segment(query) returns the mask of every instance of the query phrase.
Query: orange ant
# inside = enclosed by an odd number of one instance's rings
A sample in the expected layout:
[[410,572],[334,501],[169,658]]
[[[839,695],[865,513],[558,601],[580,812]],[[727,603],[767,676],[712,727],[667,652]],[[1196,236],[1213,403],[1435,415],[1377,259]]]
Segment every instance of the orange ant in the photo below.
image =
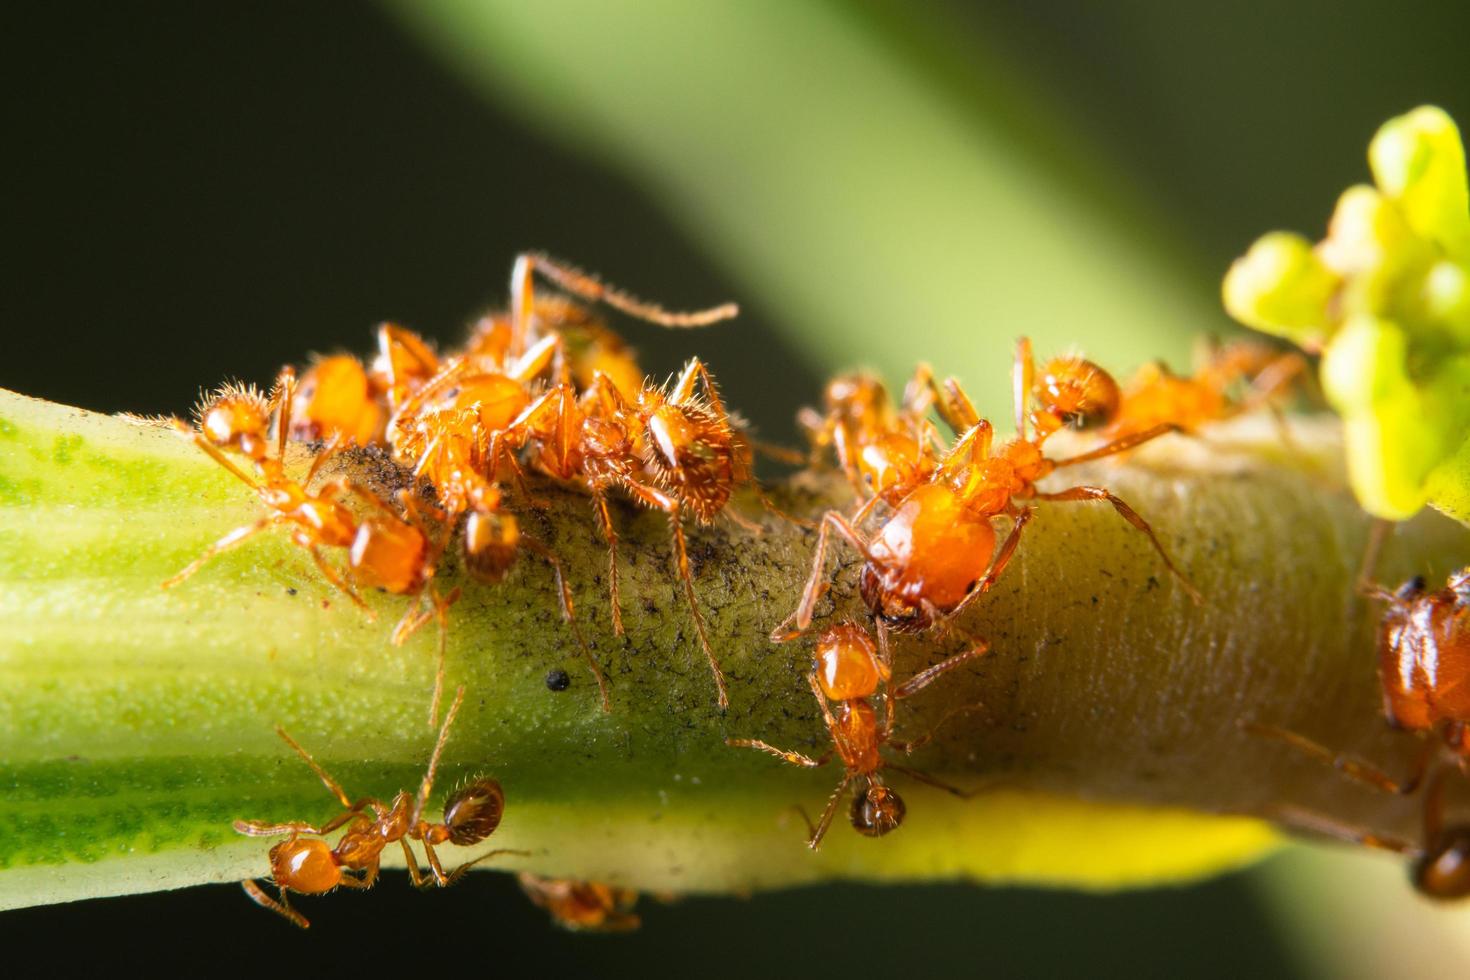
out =
[[[709,663],[716,683],[718,704],[722,710],[729,705],[725,676],[711,647],[694,587],[683,523],[685,513],[707,526],[723,513],[748,530],[760,530],[727,505],[735,489],[753,481],[750,445],[734,428],[707,370],[698,358],[692,358],[678,378],[665,388],[644,384],[635,400],[625,400],[607,375],[597,375],[590,396],[597,413],[583,429],[582,466],[586,485],[592,493],[600,526],[609,545],[610,591],[615,633],[623,632],[616,565],[616,538],[604,493],[609,486],[618,486],[637,503],[668,515],[680,577],[701,647]],[[702,397],[695,392],[701,383],[705,392]]]
[[[400,647],[432,617],[439,625],[438,663],[430,719],[434,724],[445,674],[446,612],[459,596],[458,588],[442,598],[430,583],[446,542],[429,537],[424,510],[442,522],[447,515],[417,503],[407,490],[398,495],[408,517],[405,521],[375,494],[343,477],[329,480],[314,491],[307,490],[324,462],[341,449],[340,436],[316,455],[303,481],[295,481],[285,472],[284,455],[295,395],[295,373],[285,368],[268,399],[254,389],[237,386],[223,388],[200,407],[198,430],[175,418],[172,424],[220,465],[255,490],[269,512],[265,516],[222,537],[191,564],[162,584],[165,589],[184,581],[215,556],[276,525],[291,526],[293,543],[307,551],[324,577],[374,620],[375,615],[358,593],[320,553],[323,546],[347,548],[349,573],[359,583],[416,599],[392,631],[391,642]],[[350,492],[375,510],[361,519],[338,500]],[[251,477],[225,454],[227,450],[252,461],[257,474]],[[276,415],[275,453],[269,450],[271,418]]]
[[922,366],[905,393],[903,409],[895,409],[882,382],[869,374],[842,375],[828,382],[824,394],[824,414],[808,408],[798,413],[798,423],[805,429],[814,451],[831,446],[838,462],[858,497],[882,497],[892,505],[902,495],[902,488],[911,488],[927,479],[936,464],[933,448],[937,438],[931,423],[923,417],[929,406],[926,396],[927,368]]
[[[307,551],[324,577],[372,618],[373,614],[356,591],[321,555],[321,546],[351,548],[359,527],[355,515],[336,500],[351,488],[346,480],[331,480],[314,492],[306,489],[329,454],[326,450],[317,455],[302,483],[287,476],[283,459],[295,379],[289,368],[283,371],[268,399],[253,387],[234,385],[224,387],[201,403],[197,411],[197,429],[174,417],[172,426],[237,478],[255,490],[268,511],[267,515],[222,537],[193,562],[162,584],[168,589],[190,577],[215,556],[277,525],[291,526],[293,543]],[[256,472],[252,477],[226,455],[227,450],[250,461]],[[269,428],[279,408],[280,414],[274,454],[270,450]]]
[[[1120,453],[1175,429],[1170,423],[1122,438],[1089,452],[1059,460],[1045,456],[1044,441],[1072,419],[1095,416],[1107,402],[1111,378],[1101,368],[1080,359],[1053,361],[1038,379],[1027,340],[1019,344],[1014,375],[1018,435],[992,452],[993,426],[979,416],[958,382],[949,378],[941,387],[928,378],[941,416],[960,436],[925,479],[890,491],[892,513],[870,537],[858,529],[877,497],[850,520],[833,509],[822,517],[811,573],[794,617],[798,633],[809,628],[818,599],[825,590],[823,581],[828,536],[834,531],[864,558],[859,591],[881,627],[916,633],[939,623],[949,631],[966,607],[991,588],[1013,556],[1021,534],[1035,511],[1031,506],[1017,507],[1016,501],[1107,501],[1125,520],[1147,536],[1165,564],[1196,603],[1203,599],[1169,557],[1147,522],[1124,501],[1103,487],[1083,485],[1055,492],[1040,492],[1037,482],[1059,469]],[[1014,519],[1010,533],[997,551],[992,520],[1003,515]],[[782,626],[771,637],[779,643]]]
[[638,899],[637,891],[597,882],[550,878],[523,872],[518,875],[518,881],[523,891],[536,906],[546,910],[556,925],[569,931],[624,932],[639,929],[642,920],[632,911]]
[[[1412,772],[1401,782],[1360,759],[1338,755],[1322,745],[1287,729],[1246,721],[1240,726],[1253,734],[1282,740],[1299,752],[1325,762],[1352,779],[1388,793],[1409,796],[1423,783],[1436,748],[1449,750],[1463,773],[1470,776],[1470,567],[1451,575],[1444,589],[1428,592],[1423,577],[1413,578],[1394,592],[1376,584],[1365,589],[1369,597],[1387,602],[1378,636],[1379,674],[1388,724],[1426,739]],[[1276,815],[1289,823],[1355,843],[1396,852],[1412,857],[1411,878],[1416,889],[1431,899],[1470,898],[1470,825],[1443,826],[1445,768],[1439,767],[1430,780],[1423,807],[1423,839],[1419,845],[1358,830],[1292,807],[1277,808]]]
[[388,427],[396,456],[415,465],[415,475],[433,483],[449,519],[467,513],[462,541],[466,567],[474,577],[493,584],[504,580],[522,549],[533,551],[552,565],[561,609],[596,680],[604,710],[611,710],[606,679],[577,627],[572,595],[560,560],[550,548],[521,529],[515,516],[504,511],[502,490],[494,478],[505,468],[524,486],[524,476],[516,459],[513,437],[526,426],[520,419],[529,401],[528,383],[552,364],[559,349],[559,337],[549,336],[501,370],[475,359],[463,358],[447,367],[405,401]]
[[[340,814],[318,827],[304,822],[271,823],[236,820],[234,830],[252,837],[290,835],[270,849],[271,876],[280,898],[272,899],[255,879],[243,880],[242,887],[255,903],[279,914],[301,928],[309,928],[309,921],[289,904],[288,894],[322,895],[339,887],[366,889],[377,883],[383,850],[396,841],[401,845],[412,883],[416,888],[447,887],[458,882],[471,867],[497,855],[526,853],[502,849],[491,850],[446,873],[435,850],[436,845],[472,846],[488,838],[499,826],[506,806],[503,791],[495,779],[479,777],[451,794],[445,805],[443,822],[435,823],[422,819],[448,733],[465,696],[462,686],[446,715],[416,797],[400,790],[390,805],[370,796],[352,802],[339,783],[298,743],[279,726],[275,731],[306,763],[344,808]],[[430,871],[426,876],[409,844],[411,840],[422,844]],[[346,829],[334,847],[322,838],[345,825]]]
[[[1106,418],[1105,438],[1116,439],[1143,432],[1167,422],[1186,432],[1194,432],[1204,425],[1247,413],[1262,405],[1270,407],[1280,424],[1283,420],[1277,402],[1295,380],[1307,376],[1307,361],[1297,352],[1281,352],[1267,345],[1250,341],[1239,341],[1203,349],[1196,357],[1196,371],[1192,377],[1180,377],[1159,361],[1141,367]],[[1232,399],[1231,392],[1243,381],[1247,383],[1246,394]]]
[[[917,693],[948,671],[989,651],[983,640],[970,649],[922,671],[898,686],[890,686],[891,664],[880,632],[881,653],[865,629],[851,621],[830,627],[819,636],[808,681],[820,708],[834,747],[817,758],[778,748],[756,739],[726,739],[726,745],[760,750],[799,767],[816,768],[826,764],[836,753],[846,771],[817,824],[809,826],[808,848],[818,849],[849,786],[860,780],[848,810],[852,827],[864,836],[881,837],[899,827],[907,809],[900,795],[883,781],[881,770],[890,769],[965,799],[972,794],[921,772],[884,759],[880,751],[886,744],[907,755],[932,740],[934,731],[909,742],[892,739],[895,701]],[[882,721],[869,699],[877,695],[884,686],[884,715]]]
[[412,331],[386,322],[378,327],[378,353],[369,370],[351,355],[336,355],[319,359],[301,378],[294,401],[290,438],[302,441],[342,438],[361,446],[382,442],[387,418],[438,371],[438,359],[426,342]]
[[617,562],[617,536],[607,504],[607,492],[618,487],[642,505],[669,515],[679,573],[701,645],[714,674],[721,709],[729,705],[725,677],[709,643],[694,589],[682,521],[686,512],[702,524],[711,524],[722,512],[749,529],[759,530],[726,506],[735,488],[753,481],[749,444],[734,428],[705,366],[695,357],[667,388],[644,384],[634,399],[626,399],[609,376],[596,372],[591,387],[580,399],[570,385],[556,385],[530,404],[517,420],[495,435],[491,456],[534,444],[532,460],[539,469],[558,479],[576,482],[592,495],[598,525],[609,545],[609,587],[614,633],[623,634]]

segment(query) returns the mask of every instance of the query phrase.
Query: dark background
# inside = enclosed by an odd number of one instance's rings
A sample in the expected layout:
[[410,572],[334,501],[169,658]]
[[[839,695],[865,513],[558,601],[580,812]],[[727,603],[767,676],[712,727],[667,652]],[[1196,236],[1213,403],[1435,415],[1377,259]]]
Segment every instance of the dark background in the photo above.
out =
[[[739,327],[701,332],[698,352],[716,366],[731,401],[775,438],[791,438],[793,411],[816,394],[817,372],[790,356],[778,312],[735,290],[635,185],[543,139],[466,90],[374,7],[280,2],[230,6],[192,3],[10,6],[1,31],[5,260],[0,282],[0,386],[103,411],[181,413],[200,389],[232,376],[261,382],[311,350],[367,349],[374,323],[391,318],[450,342],[481,307],[503,302],[511,257],[525,247],[546,248],[675,307],[738,299],[746,310]],[[553,930],[502,875],[476,874],[452,893],[415,894],[396,873],[373,893],[302,902],[315,927],[301,935],[225,886],[0,914],[0,946],[10,967],[29,950],[48,949],[79,969],[137,964],[168,974],[238,965],[255,971],[572,969],[603,975],[656,975],[674,969],[743,977],[854,970],[881,975],[922,967],[989,974],[1297,975],[1289,954],[1239,875],[1190,888],[1109,896],[956,886],[806,889],[750,899],[693,899],[668,907],[645,902],[643,932],[615,938],[569,936]],[[1010,3],[955,9],[967,28],[1006,38],[1015,57],[1190,230],[1215,271],[1267,227],[1320,228],[1339,189],[1366,176],[1363,149],[1377,122],[1427,100],[1470,119],[1467,4],[1333,4]],[[626,324],[650,371],[667,372],[692,351],[685,339]],[[1226,125],[1247,134],[1232,160],[1201,156],[1191,134]],[[1304,129],[1321,139],[1312,159],[1280,159],[1277,142]],[[1282,180],[1266,188],[1236,176],[1274,168]]]

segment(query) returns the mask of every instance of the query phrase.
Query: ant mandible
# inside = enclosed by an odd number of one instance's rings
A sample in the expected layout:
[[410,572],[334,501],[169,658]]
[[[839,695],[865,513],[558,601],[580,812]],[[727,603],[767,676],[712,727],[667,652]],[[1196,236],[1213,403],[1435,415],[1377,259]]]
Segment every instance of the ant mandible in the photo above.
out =
[[[321,826],[296,821],[278,824],[239,820],[233,826],[237,832],[251,837],[290,835],[270,849],[271,878],[280,896],[273,900],[254,878],[241,882],[251,900],[305,929],[309,921],[289,904],[288,893],[320,895],[341,887],[367,889],[378,879],[383,849],[396,842],[401,845],[412,884],[419,888],[452,886],[473,866],[497,855],[526,853],[503,849],[490,850],[446,873],[435,850],[436,845],[472,846],[488,838],[499,827],[504,811],[504,794],[497,780],[479,777],[450,795],[445,804],[443,821],[436,823],[422,819],[448,733],[465,696],[462,686],[446,715],[416,797],[400,790],[390,805],[370,796],[352,802],[339,783],[298,743],[278,726],[277,733],[306,763],[342,805],[344,811]],[[408,841],[420,842],[431,871],[425,875]],[[346,829],[334,847],[322,838],[345,825]]]
[[[1410,796],[1424,781],[1437,750],[1449,750],[1462,773],[1470,777],[1470,567],[1451,575],[1444,589],[1429,591],[1422,576],[1412,579],[1395,591],[1374,584],[1363,589],[1369,597],[1387,602],[1378,635],[1379,677],[1388,724],[1423,738],[1425,743],[1409,775],[1401,782],[1362,760],[1337,754],[1320,744],[1285,728],[1245,721],[1240,726],[1253,734],[1282,740],[1298,751],[1329,764],[1348,777],[1387,793]],[[1276,808],[1275,816],[1289,823],[1355,843],[1400,853],[1412,858],[1411,877],[1414,887],[1429,898],[1446,899],[1470,897],[1470,825],[1444,826],[1444,782],[1449,770],[1441,763],[1430,779],[1423,805],[1423,838],[1419,845],[1370,833],[1291,807]]]
[[569,931],[608,932],[624,932],[639,929],[642,920],[632,911],[638,900],[638,891],[597,882],[543,877],[526,872],[518,874],[519,885],[532,903],[548,912],[554,924]]
[[[815,643],[814,668],[807,677],[834,746],[816,759],[798,752],[784,750],[757,739],[725,739],[728,746],[758,749],[793,765],[810,768],[823,766],[836,754],[846,771],[816,825],[809,824],[808,848],[818,849],[848,788],[858,782],[849,807],[849,819],[856,832],[871,837],[883,836],[900,826],[907,811],[902,798],[881,777],[885,768],[966,799],[972,794],[913,769],[885,759],[880,750],[886,745],[908,754],[931,741],[935,732],[954,712],[947,715],[929,733],[909,742],[892,738],[895,701],[916,694],[946,672],[989,651],[984,642],[920,672],[899,685],[889,686],[891,667],[886,650],[880,651],[864,628],[850,621],[826,629]],[[878,694],[883,687],[884,713],[881,721],[870,699]]]
[[[901,631],[917,632],[939,623],[949,629],[968,605],[991,588],[1012,557],[1034,509],[1015,502],[1104,500],[1146,537],[1195,603],[1203,599],[1176,567],[1146,521],[1123,500],[1103,487],[1082,485],[1051,493],[1039,491],[1036,483],[1056,470],[1120,453],[1176,429],[1167,424],[1117,440],[1090,452],[1059,460],[1045,456],[1044,441],[1072,419],[1097,415],[1106,401],[1112,380],[1101,368],[1080,359],[1070,359],[1070,369],[1036,375],[1028,341],[1021,340],[1014,373],[1018,435],[992,452],[993,430],[954,379],[933,386],[938,413],[960,436],[926,479],[903,489],[880,528],[867,537],[858,528],[869,507],[850,520],[834,509],[823,516],[810,575],[794,618],[798,633],[809,627],[821,594],[828,537],[834,531],[864,558],[859,589],[870,610],[883,625]],[[1002,515],[1013,518],[1012,530],[997,551],[992,520]]]

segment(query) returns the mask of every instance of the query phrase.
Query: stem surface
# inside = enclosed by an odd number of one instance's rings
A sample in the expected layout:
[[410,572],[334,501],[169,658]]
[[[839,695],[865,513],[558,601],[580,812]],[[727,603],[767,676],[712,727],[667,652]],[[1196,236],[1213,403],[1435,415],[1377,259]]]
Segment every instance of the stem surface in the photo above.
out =
[[[1240,718],[1285,726],[1401,773],[1416,745],[1382,724],[1373,663],[1375,606],[1352,595],[1368,524],[1342,485],[1335,422],[1297,419],[1289,448],[1273,427],[1246,420],[1196,440],[1172,436],[1125,462],[1062,473],[1113,488],[1148,519],[1208,602],[1193,606],[1143,538],[1104,504],[1043,504],[1008,572],[965,624],[991,640],[993,652],[900,706],[899,737],[918,735],[958,705],[984,705],[952,719],[911,765],[984,794],[966,802],[895,776],[910,812],[903,828],[881,841],[858,837],[838,820],[818,854],[807,853],[796,802],[815,814],[842,774],[834,767],[808,772],[723,744],[724,737],[756,738],[815,755],[828,743],[806,681],[809,644],[770,645],[765,636],[796,604],[815,536],[766,515],[760,538],[728,524],[691,531],[691,559],[711,641],[730,678],[731,706],[723,716],[675,574],[665,517],[618,506],[625,637],[612,636],[605,587],[607,557],[585,496],[540,485],[550,509],[524,521],[567,564],[579,621],[611,683],[613,713],[607,714],[556,603],[549,566],[528,554],[502,586],[465,580],[451,557],[440,582],[466,588],[449,619],[449,691],[463,683],[469,693],[447,747],[437,796],[476,772],[499,778],[507,793],[506,821],[487,845],[531,851],[492,866],[611,881],[663,892],[729,892],[832,879],[913,880],[962,877],[1100,888],[1177,879],[1241,864],[1270,844],[1270,830],[1245,816],[1288,801],[1390,834],[1416,836],[1414,802],[1373,794],[1276,742],[1239,732]],[[264,875],[269,842],[237,837],[232,820],[327,819],[336,803],[272,730],[281,723],[356,796],[416,787],[434,737],[426,722],[436,640],[431,626],[397,649],[386,638],[408,600],[373,593],[374,623],[327,585],[282,530],[256,537],[167,592],[159,585],[224,533],[259,517],[256,497],[192,446],[164,428],[0,393],[0,908]],[[1381,564],[1385,582],[1419,571],[1436,578],[1465,561],[1470,535],[1451,522],[1430,514],[1400,528]],[[806,515],[851,503],[840,480],[807,473],[775,490],[780,505]],[[857,615],[854,555],[839,546],[837,584],[818,616]],[[960,649],[929,636],[897,641],[899,678]],[[403,479],[382,457],[356,453],[342,467],[383,489]],[[553,694],[543,680],[553,667],[571,674],[571,690]],[[735,505],[760,519],[760,504],[746,497]]]

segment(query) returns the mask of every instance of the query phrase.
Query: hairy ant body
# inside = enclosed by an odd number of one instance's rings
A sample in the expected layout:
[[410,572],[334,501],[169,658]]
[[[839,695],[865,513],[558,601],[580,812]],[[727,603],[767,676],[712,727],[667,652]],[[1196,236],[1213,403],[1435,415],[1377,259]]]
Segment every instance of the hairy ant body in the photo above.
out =
[[[1378,637],[1379,676],[1388,724],[1426,740],[1412,772],[1401,782],[1360,759],[1342,756],[1297,733],[1271,725],[1243,721],[1242,727],[1251,733],[1284,741],[1296,750],[1333,766],[1346,776],[1387,793],[1410,796],[1423,784],[1437,751],[1449,750],[1462,773],[1470,777],[1470,571],[1470,567],[1451,575],[1444,589],[1428,591],[1423,577],[1416,577],[1394,591],[1375,585],[1364,589],[1369,596],[1387,602]],[[1411,879],[1415,888],[1431,899],[1470,898],[1470,824],[1444,826],[1444,780],[1449,770],[1440,762],[1429,782],[1423,805],[1423,840],[1418,844],[1371,834],[1292,807],[1276,808],[1275,815],[1286,822],[1344,840],[1411,856]]]
[[[340,437],[316,455],[303,481],[293,480],[284,469],[285,435],[290,431],[296,380],[290,368],[283,370],[269,399],[240,386],[223,389],[200,406],[198,430],[174,418],[174,427],[235,476],[254,489],[269,512],[265,516],[224,536],[191,564],[162,584],[166,588],[179,584],[215,556],[278,524],[291,527],[293,543],[307,551],[324,577],[371,617],[375,616],[352,585],[322,556],[321,547],[345,548],[352,580],[415,600],[392,631],[392,644],[401,646],[432,617],[439,626],[438,662],[430,719],[434,723],[445,674],[446,610],[458,597],[459,589],[442,598],[432,586],[435,566],[443,550],[447,525],[437,541],[430,536],[425,511],[443,522],[447,515],[417,503],[407,490],[399,494],[407,521],[369,490],[344,478],[329,479],[314,491],[308,489],[322,465],[341,447]],[[339,501],[349,493],[373,508],[362,519]],[[251,460],[256,475],[249,475],[229,458],[227,451]],[[274,453],[269,450],[272,416],[276,428]]]
[[518,876],[520,887],[536,906],[548,912],[554,924],[569,931],[610,932],[634,931],[640,927],[641,919],[632,911],[638,900],[638,891],[597,882],[543,877],[522,871]]
[[[419,888],[454,885],[474,865],[495,856],[515,852],[501,849],[491,850],[446,873],[434,848],[444,842],[468,847],[488,838],[498,828],[504,812],[504,794],[496,780],[479,777],[449,796],[441,823],[422,819],[448,733],[464,698],[462,687],[446,715],[417,795],[401,790],[389,805],[371,796],[353,802],[333,777],[301,746],[278,726],[277,733],[306,763],[341,804],[344,811],[320,826],[299,822],[275,824],[242,820],[234,822],[236,832],[250,836],[289,836],[270,849],[271,876],[280,896],[273,900],[254,879],[241,882],[251,900],[305,929],[310,922],[289,905],[288,893],[321,894],[343,887],[363,889],[372,887],[379,876],[382,852],[395,842],[401,845],[412,883]],[[430,873],[425,874],[408,842],[416,841],[423,847]],[[334,847],[321,838],[344,826],[345,830]]]
[[[807,677],[834,746],[817,758],[781,749],[757,739],[726,739],[727,746],[757,749],[798,767],[813,768],[825,765],[835,754],[844,766],[844,775],[817,823],[809,826],[808,848],[818,849],[849,786],[858,783],[848,810],[853,829],[866,836],[883,836],[899,827],[907,809],[900,795],[883,781],[882,770],[891,769],[965,799],[972,795],[921,772],[885,759],[880,750],[886,745],[908,754],[932,740],[933,731],[911,742],[892,738],[895,701],[917,693],[943,674],[989,650],[983,642],[917,674],[901,684],[890,686],[891,668],[885,644],[876,647],[866,630],[848,621],[828,628],[816,641],[813,670]],[[881,690],[885,706],[881,720],[871,701]]]
[[[809,628],[823,585],[828,536],[834,531],[865,559],[859,582],[862,596],[881,628],[918,632],[940,623],[948,630],[967,606],[991,588],[1010,560],[1035,509],[1016,502],[1104,500],[1148,538],[1168,568],[1197,603],[1203,599],[1174,564],[1146,521],[1120,498],[1104,488],[1084,485],[1055,492],[1042,492],[1036,484],[1056,470],[1122,452],[1175,429],[1165,424],[1112,442],[1089,452],[1057,461],[1044,454],[1045,439],[1073,420],[1103,415],[1116,387],[1103,369],[1077,358],[1050,362],[1038,377],[1027,340],[1019,345],[1014,375],[1018,435],[992,451],[993,430],[953,378],[938,386],[929,379],[940,415],[959,437],[926,478],[911,487],[898,485],[890,513],[871,536],[858,529],[871,508],[865,507],[852,519],[828,510],[821,523],[810,576],[794,616],[798,633]],[[992,521],[1003,515],[1014,519],[1009,535],[997,551]],[[784,625],[771,637],[779,642]]]

